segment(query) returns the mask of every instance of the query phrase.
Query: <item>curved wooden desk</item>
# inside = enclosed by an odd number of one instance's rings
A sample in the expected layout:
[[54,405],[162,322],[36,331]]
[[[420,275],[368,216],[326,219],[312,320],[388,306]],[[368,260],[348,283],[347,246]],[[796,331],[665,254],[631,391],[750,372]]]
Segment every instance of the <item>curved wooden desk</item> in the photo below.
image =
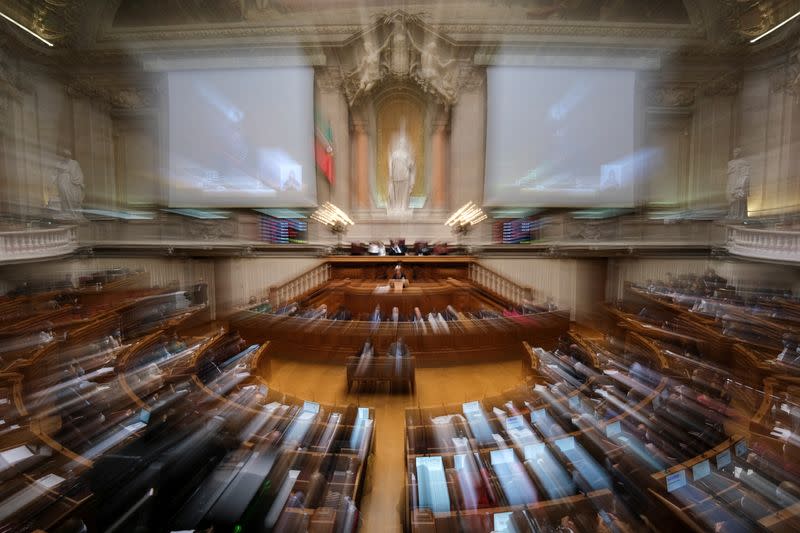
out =
[[548,349],[554,348],[560,335],[567,331],[569,324],[569,312],[561,311],[516,317],[472,320],[460,320],[448,322],[450,332],[423,330],[413,323],[408,322],[394,323],[390,322],[344,321],[290,317],[244,311],[231,318],[231,328],[239,331],[243,338],[252,344],[270,340],[269,355],[296,359],[302,361],[343,364],[348,356],[356,354],[368,338],[372,338],[376,353],[385,353],[393,341],[402,336],[417,361],[417,367],[424,367],[506,360],[518,360],[525,356],[521,341],[525,340]]

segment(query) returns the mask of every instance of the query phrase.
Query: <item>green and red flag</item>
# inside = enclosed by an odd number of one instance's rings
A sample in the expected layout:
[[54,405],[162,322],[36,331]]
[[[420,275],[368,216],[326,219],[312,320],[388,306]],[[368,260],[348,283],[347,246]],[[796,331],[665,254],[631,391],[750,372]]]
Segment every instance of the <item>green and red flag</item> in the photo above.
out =
[[332,186],[335,180],[333,138],[332,129],[329,121],[320,121],[318,116],[316,121],[315,134],[315,155],[316,165],[326,178]]

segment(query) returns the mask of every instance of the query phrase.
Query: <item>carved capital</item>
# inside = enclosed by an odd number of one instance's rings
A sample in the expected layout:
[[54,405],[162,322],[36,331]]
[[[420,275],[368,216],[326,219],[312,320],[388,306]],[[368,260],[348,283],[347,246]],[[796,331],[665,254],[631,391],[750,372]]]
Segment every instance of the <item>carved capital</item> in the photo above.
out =
[[481,67],[474,65],[470,62],[461,63],[458,73],[457,84],[459,91],[473,91],[479,89],[484,86],[486,79],[486,71],[485,67]]
[[317,67],[315,70],[315,83],[321,90],[332,91],[337,91],[341,89],[343,85],[343,76],[340,68],[336,67]]
[[351,123],[351,129],[354,134],[359,135],[366,135],[367,131],[367,122],[360,120],[353,120]]
[[647,105],[655,107],[690,107],[695,103],[696,91],[695,87],[683,85],[668,85],[666,86],[655,86],[648,89],[646,96]]

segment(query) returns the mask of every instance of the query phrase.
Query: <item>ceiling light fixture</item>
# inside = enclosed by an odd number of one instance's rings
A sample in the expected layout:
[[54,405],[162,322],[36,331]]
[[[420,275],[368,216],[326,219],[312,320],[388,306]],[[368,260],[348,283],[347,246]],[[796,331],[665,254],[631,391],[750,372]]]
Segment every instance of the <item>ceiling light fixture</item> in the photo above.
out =
[[54,44],[40,36],[30,29],[23,25],[4,13],[0,11],[0,16],[18,27],[31,35],[48,46],[53,48]]
[[776,26],[755,38],[750,40],[751,44],[755,43],[770,34],[782,27],[796,18],[800,15],[800,11],[799,11],[793,15]]

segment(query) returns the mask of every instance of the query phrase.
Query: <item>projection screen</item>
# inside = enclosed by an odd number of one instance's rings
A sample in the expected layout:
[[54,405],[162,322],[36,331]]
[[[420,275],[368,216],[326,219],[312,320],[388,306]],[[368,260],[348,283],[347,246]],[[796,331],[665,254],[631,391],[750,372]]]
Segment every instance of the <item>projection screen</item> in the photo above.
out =
[[292,67],[232,70],[178,71],[168,73],[169,99],[169,203],[171,207],[293,207],[316,205],[316,189],[314,151],[313,86],[313,69],[309,67]]
[[634,147],[635,72],[626,70],[513,67],[502,66],[487,68],[487,118],[484,204],[491,206],[582,207],[627,207],[633,205]]

